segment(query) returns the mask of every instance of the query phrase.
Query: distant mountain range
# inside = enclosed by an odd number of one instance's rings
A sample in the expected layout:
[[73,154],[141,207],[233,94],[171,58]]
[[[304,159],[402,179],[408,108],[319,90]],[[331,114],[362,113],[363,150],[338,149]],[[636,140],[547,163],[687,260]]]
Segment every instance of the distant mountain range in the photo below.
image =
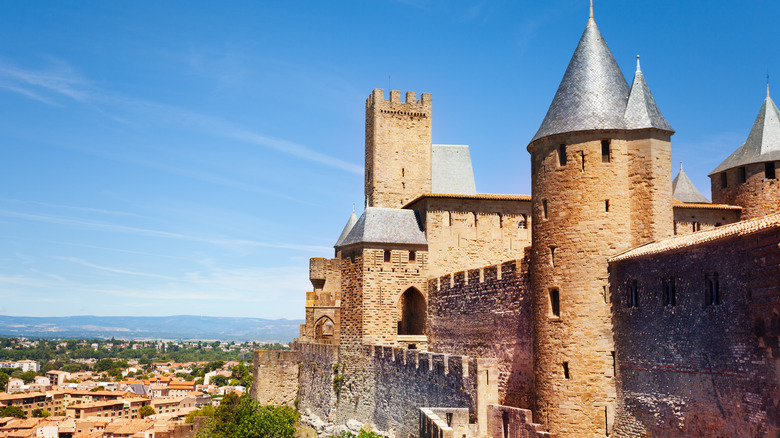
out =
[[13,337],[66,338],[132,339],[137,340],[154,339],[245,341],[275,342],[288,343],[299,334],[299,326],[305,321],[301,320],[247,318],[233,317],[214,317],[183,315],[160,317],[112,317],[90,316],[50,317],[24,317],[0,315],[0,336]]

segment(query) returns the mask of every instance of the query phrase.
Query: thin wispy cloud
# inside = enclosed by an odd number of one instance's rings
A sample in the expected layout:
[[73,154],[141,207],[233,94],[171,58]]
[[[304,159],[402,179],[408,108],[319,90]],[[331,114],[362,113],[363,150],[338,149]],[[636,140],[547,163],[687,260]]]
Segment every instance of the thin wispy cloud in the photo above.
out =
[[86,267],[117,274],[121,274],[144,277],[164,279],[165,280],[175,280],[175,277],[143,272],[133,271],[99,265],[92,263],[76,257],[53,257],[57,259],[70,262]]
[[106,215],[136,217],[143,217],[137,214],[121,211],[101,209],[97,208],[68,205],[49,203],[37,201],[12,199],[10,198],[4,198],[0,197],[0,202],[40,206],[49,208],[69,210],[90,213],[96,213]]
[[34,214],[14,211],[0,210],[0,216],[8,217],[82,228],[91,230],[132,234],[205,243],[221,247],[246,247],[269,248],[286,249],[324,253],[330,252],[333,248],[311,245],[303,245],[291,243],[274,243],[243,239],[215,238],[195,236],[172,232],[91,221],[76,218]]
[[7,89],[45,103],[54,104],[48,99],[40,96],[45,93],[59,95],[81,102],[85,101],[89,94],[86,82],[66,63],[58,61],[51,68],[38,70],[19,67],[0,59],[0,77],[7,84]]

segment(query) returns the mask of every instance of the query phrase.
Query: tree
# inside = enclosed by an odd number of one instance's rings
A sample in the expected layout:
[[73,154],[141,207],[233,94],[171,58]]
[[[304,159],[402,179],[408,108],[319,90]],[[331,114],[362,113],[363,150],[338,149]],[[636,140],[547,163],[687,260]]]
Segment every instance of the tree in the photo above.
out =
[[156,413],[154,409],[150,406],[149,405],[145,405],[141,407],[140,407],[138,411],[140,418],[145,418]]
[[226,395],[212,418],[206,422],[197,434],[197,438],[231,438],[235,437],[252,438],[266,437],[271,438],[293,438],[295,431],[295,424],[298,419],[298,414],[294,409],[285,406],[281,407],[263,406],[253,400],[246,394],[240,396],[233,393]]
[[0,409],[0,417],[14,417],[22,419],[26,419],[27,417],[24,411],[18,406],[6,406]]
[[7,385],[10,378],[9,375],[3,372],[0,372],[0,391],[5,391],[6,385]]
[[51,416],[51,414],[48,410],[40,409],[36,409],[32,411],[32,417],[35,418],[45,418]]
[[210,379],[210,383],[218,387],[225,386],[229,383],[228,379],[226,376],[220,375],[219,374],[214,376]]

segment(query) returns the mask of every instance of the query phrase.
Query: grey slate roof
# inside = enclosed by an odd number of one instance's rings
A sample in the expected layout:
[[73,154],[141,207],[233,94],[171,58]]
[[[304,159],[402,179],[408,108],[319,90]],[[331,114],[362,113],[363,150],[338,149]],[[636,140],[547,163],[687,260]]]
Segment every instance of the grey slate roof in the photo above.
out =
[[680,171],[673,181],[673,198],[684,203],[709,203],[710,201],[705,197],[701,193],[683,171],[681,163]]
[[615,129],[633,129],[656,128],[674,132],[659,110],[637,62],[637,70],[632,87],[630,88],[595,23],[591,12],[591,17],[572,57],[551,105],[541,126],[531,141],[556,134],[580,131]]
[[599,129],[623,129],[625,125],[623,118],[629,93],[629,87],[615,60],[592,18],[588,24],[571,59],[551,105],[541,126],[532,141],[554,134]]
[[340,246],[343,241],[347,236],[357,222],[357,217],[355,213],[354,206],[350,217],[344,227],[334,247]]
[[771,161],[780,161],[780,111],[771,98],[767,86],[767,95],[745,143],[740,147],[711,172],[710,176],[723,171],[748,164]]
[[362,243],[427,245],[427,240],[414,210],[372,207],[367,207],[365,211],[357,221],[350,232],[338,247],[342,247]]
[[444,194],[463,194],[468,195],[477,194],[470,155],[469,146],[465,145],[432,145],[432,192]]
[[637,67],[627,104],[624,117],[627,129],[634,129],[655,128],[667,131],[673,131],[672,127],[668,123],[659,110],[646,82],[640,67],[639,57],[637,54]]

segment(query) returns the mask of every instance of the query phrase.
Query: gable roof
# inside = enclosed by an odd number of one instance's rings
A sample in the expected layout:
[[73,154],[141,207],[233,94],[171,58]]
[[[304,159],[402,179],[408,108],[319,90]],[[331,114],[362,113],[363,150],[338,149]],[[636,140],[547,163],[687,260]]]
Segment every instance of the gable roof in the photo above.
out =
[[771,98],[767,87],[767,95],[745,143],[741,146],[712,171],[709,176],[730,169],[748,164],[780,160],[780,111]]
[[337,241],[334,246],[335,247],[341,246],[342,243],[354,226],[357,221],[356,213],[353,205],[353,210],[350,217],[344,227]]
[[343,247],[362,243],[427,245],[427,240],[415,212],[411,210],[374,207],[367,207],[350,232],[338,247]]
[[471,195],[477,193],[475,183],[470,154],[469,145],[432,145],[432,193],[457,194]]

